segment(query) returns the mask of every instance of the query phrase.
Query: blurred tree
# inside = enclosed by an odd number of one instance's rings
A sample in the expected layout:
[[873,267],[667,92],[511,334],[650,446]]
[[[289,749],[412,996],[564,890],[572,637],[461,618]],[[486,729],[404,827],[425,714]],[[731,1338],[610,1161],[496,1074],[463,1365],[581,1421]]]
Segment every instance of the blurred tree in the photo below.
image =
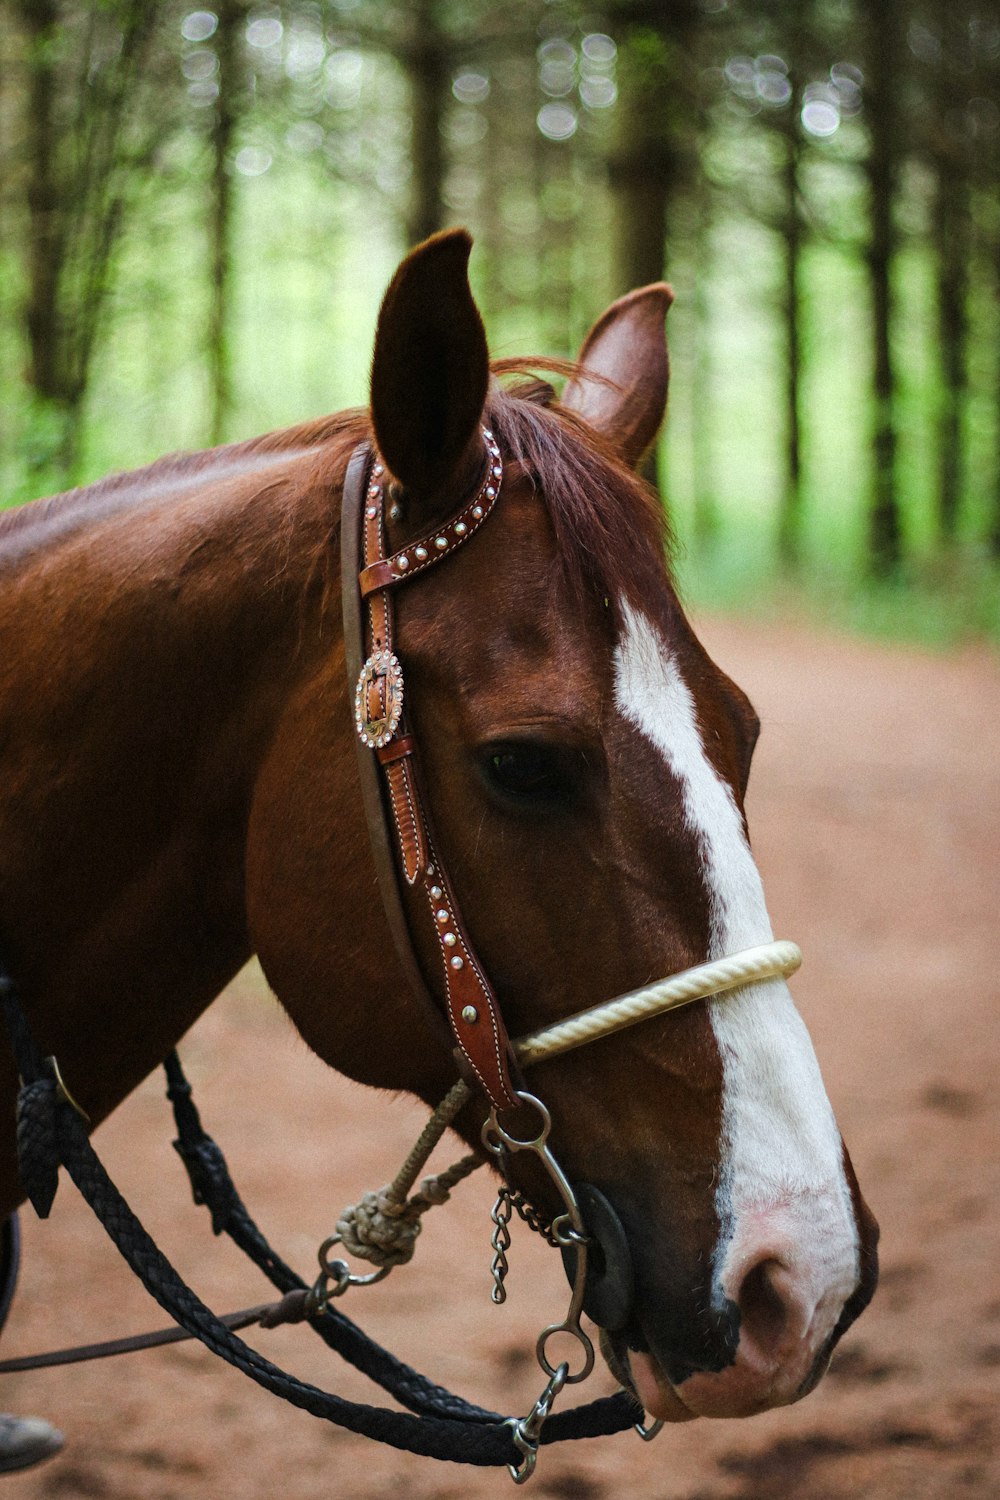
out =
[[[0,369],[12,388],[9,450],[74,466],[84,399],[95,366],[101,395],[127,387],[136,425],[150,400],[205,412],[190,384],[207,380],[212,438],[268,407],[267,377],[236,380],[237,333],[251,300],[289,318],[280,343],[310,369],[315,308],[327,306],[331,241],[353,257],[377,235],[417,240],[447,222],[467,222],[478,235],[474,274],[499,346],[570,351],[604,299],[670,272],[686,295],[676,333],[689,340],[684,398],[672,440],[690,445],[671,471],[690,478],[691,512],[698,540],[717,534],[728,497],[716,492],[726,468],[772,479],[777,442],[785,443],[774,512],[779,555],[798,562],[808,534],[850,535],[852,502],[815,508],[830,477],[817,458],[832,451],[832,410],[855,400],[872,429],[873,487],[855,486],[875,571],[894,572],[905,553],[927,549],[924,498],[936,503],[941,539],[987,538],[1000,557],[1000,21],[994,0],[657,0],[532,0],[504,9],[480,0],[190,0],[0,0],[0,153]],[[867,388],[846,345],[862,328],[852,293],[860,267],[868,274],[873,379]],[[763,356],[751,382],[733,352],[755,340]],[[900,438],[898,359],[908,351],[902,397],[915,422]],[[170,361],[149,358],[148,349],[175,328]],[[335,300],[348,338],[351,296]],[[105,422],[101,463],[117,456]],[[234,298],[234,279],[254,296]]]
[[211,276],[209,313],[206,343],[210,380],[211,404],[210,437],[213,443],[221,442],[232,403],[233,383],[230,328],[230,293],[233,254],[232,239],[233,190],[231,157],[234,133],[241,108],[245,106],[244,70],[242,58],[243,35],[249,6],[242,0],[215,0],[217,24],[213,39],[218,64],[217,79],[218,88],[211,128],[211,163],[209,229]]
[[[946,48],[938,70],[927,118],[933,129],[932,156],[936,178],[932,230],[936,269],[938,334],[942,371],[942,387],[937,438],[938,443],[937,510],[941,535],[951,543],[956,538],[963,483],[963,417],[967,394],[969,277],[972,233],[971,190],[967,135],[959,79],[948,74],[959,71],[966,60]],[[946,19],[947,28],[961,32],[954,14]],[[954,13],[954,0],[949,0],[949,9]]]
[[695,172],[698,153],[700,112],[698,106],[696,47],[705,13],[696,0],[613,0],[606,9],[618,43],[618,93],[614,137],[608,156],[609,182],[614,202],[615,245],[613,258],[615,290],[619,293],[663,278],[673,214],[682,191]]
[[455,78],[474,65],[487,68],[481,76],[487,84],[483,99],[488,95],[488,64],[522,47],[526,35],[530,38],[541,0],[528,0],[516,13],[499,11],[486,0],[413,0],[408,4],[388,4],[367,0],[367,4],[351,8],[350,25],[365,49],[391,55],[405,76],[408,96],[408,163],[409,191],[402,215],[407,245],[413,245],[443,227],[447,219],[445,185],[450,164],[447,143],[447,115],[453,103],[452,91]]
[[[618,45],[618,99],[614,122],[614,134],[608,155],[608,179],[612,198],[614,235],[612,257],[614,289],[617,294],[664,278],[670,240],[680,240],[673,220],[683,192],[695,174],[700,136],[697,44],[705,13],[696,0],[613,0],[606,10]],[[644,466],[644,478],[659,485],[657,450],[652,450]]]
[[[780,245],[781,283],[778,295],[783,337],[784,477],[778,503],[777,538],[780,561],[787,567],[797,567],[802,557],[804,520],[803,461],[804,432],[802,391],[805,360],[803,261],[808,239],[827,230],[812,205],[805,181],[807,164],[824,137],[836,133],[843,114],[852,111],[858,101],[844,97],[845,64],[839,60],[843,28],[831,16],[827,0],[805,0],[794,8],[781,0],[760,0],[751,6],[728,8],[723,36],[729,52],[723,71],[725,108],[768,149],[759,154],[760,168],[726,185],[728,198],[737,202],[742,213],[770,228]],[[755,56],[739,50],[750,44],[758,49]],[[855,77],[850,77],[848,90],[859,93]],[[857,78],[860,70],[846,65]]]
[[[909,21],[909,44],[917,60],[924,107],[920,112],[920,142],[933,173],[934,193],[931,234],[935,265],[938,343],[942,386],[938,414],[937,516],[941,537],[949,544],[957,541],[968,474],[970,438],[966,421],[970,394],[970,301],[977,264],[976,234],[1000,236],[997,220],[998,152],[1000,145],[1000,16],[993,7],[976,0],[928,0]],[[995,481],[1000,495],[1000,462]],[[1000,432],[1000,401],[995,419]]]
[[874,485],[869,524],[870,565],[879,575],[895,572],[902,559],[902,521],[897,479],[897,384],[892,351],[893,299],[892,279],[897,248],[896,211],[904,137],[902,94],[906,64],[903,0],[880,0],[863,11],[867,108],[870,141],[867,162],[869,230],[868,261],[873,311],[874,457]]
[[27,291],[24,318],[29,354],[28,378],[46,430],[52,431],[51,452],[35,450],[36,462],[53,461],[69,476],[79,454],[81,409],[88,383],[96,340],[112,278],[114,254],[122,234],[135,171],[149,162],[158,134],[141,118],[145,67],[161,7],[157,0],[109,0],[82,10],[58,0],[9,0],[24,38],[23,65],[26,85],[23,92],[24,168],[28,214]]
[[404,12],[397,53],[405,69],[410,91],[411,192],[406,221],[407,242],[412,246],[444,226],[444,184],[446,168],[444,136],[444,115],[450,93],[451,78],[458,60],[459,50],[443,23],[444,0],[413,0]]

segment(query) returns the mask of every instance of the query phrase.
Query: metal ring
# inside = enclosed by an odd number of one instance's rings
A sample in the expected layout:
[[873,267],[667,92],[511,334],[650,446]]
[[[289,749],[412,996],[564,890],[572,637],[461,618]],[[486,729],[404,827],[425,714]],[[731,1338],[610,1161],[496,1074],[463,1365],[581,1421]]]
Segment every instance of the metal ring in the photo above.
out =
[[[593,1344],[578,1323],[572,1323],[568,1319],[562,1323],[550,1325],[542,1330],[536,1342],[536,1357],[542,1369],[550,1378],[554,1377],[559,1369],[565,1368],[567,1372],[563,1381],[568,1384],[579,1383],[588,1377],[595,1365],[595,1353]],[[553,1366],[546,1356],[546,1344],[551,1337],[563,1333],[577,1340],[583,1351],[584,1363],[582,1368],[577,1374],[568,1374],[568,1362],[563,1361],[557,1366]]]
[[664,1420],[660,1419],[656,1419],[647,1426],[640,1422],[633,1424],[635,1430],[644,1442],[650,1442],[656,1437],[665,1425]]
[[375,1284],[385,1278],[393,1268],[392,1264],[383,1265],[371,1273],[359,1275],[351,1271],[347,1262],[339,1258],[330,1261],[329,1253],[335,1246],[342,1243],[342,1235],[337,1233],[323,1242],[318,1251],[318,1257],[322,1272],[336,1282],[336,1288],[327,1295],[339,1296],[350,1286],[359,1286]]
[[496,1154],[498,1147],[491,1145],[486,1138],[488,1133],[495,1133],[501,1146],[513,1151],[537,1149],[545,1144],[551,1129],[551,1116],[545,1105],[535,1095],[522,1091],[517,1091],[516,1096],[521,1103],[534,1106],[541,1116],[542,1124],[540,1132],[534,1138],[524,1139],[511,1135],[500,1122],[497,1111],[493,1110],[489,1119],[483,1128],[484,1145]]

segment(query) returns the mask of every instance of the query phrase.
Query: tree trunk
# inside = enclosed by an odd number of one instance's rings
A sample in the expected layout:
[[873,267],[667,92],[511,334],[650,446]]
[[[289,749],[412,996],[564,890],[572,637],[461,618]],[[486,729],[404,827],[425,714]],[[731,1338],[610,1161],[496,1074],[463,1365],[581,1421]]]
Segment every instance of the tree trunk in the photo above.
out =
[[937,309],[943,385],[938,425],[938,518],[941,537],[947,543],[956,540],[962,489],[963,453],[962,429],[967,383],[968,320],[967,316],[968,268],[971,243],[967,179],[962,162],[946,155],[940,160],[934,218],[934,236],[937,267]]
[[410,247],[442,228],[444,221],[443,191],[446,166],[443,135],[443,120],[448,94],[451,57],[448,40],[441,27],[440,0],[415,0],[411,7],[411,35],[403,53],[410,89],[412,184],[405,227]]
[[[663,279],[666,267],[670,216],[685,177],[691,143],[693,46],[701,12],[687,0],[671,0],[667,6],[635,0],[612,9],[610,15],[623,26],[618,57],[619,94],[616,115],[616,136],[608,160],[609,185],[612,193],[615,230],[612,270],[617,294]],[[655,484],[659,483],[655,448],[643,467],[643,476]]]
[[712,445],[713,370],[712,366],[713,334],[708,288],[712,272],[711,239],[711,198],[707,182],[701,181],[696,188],[696,232],[694,246],[695,283],[693,307],[695,334],[691,403],[693,482],[693,531],[695,548],[701,553],[707,552],[717,540],[720,528],[720,518],[716,495]]
[[896,570],[901,562],[902,542],[897,476],[896,384],[891,345],[893,311],[892,274],[896,248],[894,213],[900,147],[897,102],[903,53],[900,0],[880,0],[868,10],[868,113],[870,132],[870,150],[867,164],[870,232],[869,263],[873,312],[873,381],[875,401],[874,462],[874,490],[869,523],[870,567],[884,576]]
[[58,287],[65,242],[56,167],[56,138],[55,113],[58,88],[55,60],[57,55],[58,11],[56,0],[20,0],[19,13],[26,35],[28,84],[25,117],[26,141],[28,232],[27,296],[24,314],[28,337],[28,377],[36,397],[63,406],[67,398],[59,356]]
[[24,315],[29,355],[28,377],[40,418],[29,445],[29,463],[38,469],[55,463],[71,478],[78,458],[82,410],[97,336],[110,285],[114,251],[122,232],[132,170],[146,167],[158,134],[155,121],[145,122],[146,151],[136,151],[128,136],[135,120],[149,43],[160,13],[159,0],[124,0],[77,11],[54,0],[16,0],[26,44],[25,151],[28,208],[27,281]]
[[219,89],[211,136],[212,162],[209,225],[211,278],[208,339],[211,403],[210,441],[217,444],[223,440],[226,421],[232,406],[232,366],[230,332],[230,295],[232,276],[232,182],[229,159],[237,114],[236,100],[239,87],[239,30],[246,12],[238,0],[220,0],[217,5],[218,25],[215,38]]
[[644,30],[637,35],[626,35],[619,50],[619,96],[616,114],[616,139],[609,161],[609,182],[614,201],[615,238],[613,260],[616,295],[663,278],[667,240],[667,212],[679,175],[678,148],[664,128],[670,116],[672,67],[668,40]]
[[993,503],[988,532],[987,545],[993,558],[1000,561],[1000,329],[997,325],[1000,321],[1000,232],[994,231],[993,252],[993,266],[996,315],[994,321],[996,355],[994,369],[994,456]]
[[785,185],[785,214],[783,226],[784,261],[784,285],[783,308],[785,328],[785,353],[786,463],[785,484],[779,515],[778,539],[781,561],[787,567],[796,567],[801,560],[802,525],[800,383],[801,365],[801,263],[802,223],[799,208],[799,171],[800,151],[794,116],[790,112],[784,131],[786,153],[784,169]]

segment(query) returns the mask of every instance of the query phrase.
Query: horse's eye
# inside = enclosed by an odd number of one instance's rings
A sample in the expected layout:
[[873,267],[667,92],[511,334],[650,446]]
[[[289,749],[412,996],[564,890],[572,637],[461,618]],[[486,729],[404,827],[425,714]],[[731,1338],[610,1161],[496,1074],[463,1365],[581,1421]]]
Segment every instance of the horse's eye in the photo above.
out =
[[486,762],[487,777],[492,786],[510,800],[533,807],[563,806],[573,799],[576,791],[576,780],[563,755],[550,747],[532,744],[522,744],[492,748]]

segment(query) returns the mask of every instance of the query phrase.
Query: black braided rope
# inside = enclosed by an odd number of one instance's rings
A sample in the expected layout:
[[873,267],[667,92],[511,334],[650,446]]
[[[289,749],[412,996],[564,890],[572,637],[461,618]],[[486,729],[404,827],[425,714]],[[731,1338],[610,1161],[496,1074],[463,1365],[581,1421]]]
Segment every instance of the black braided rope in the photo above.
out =
[[[19,1164],[28,1195],[48,1208],[61,1162],[128,1264],[164,1311],[209,1349],[266,1389],[315,1416],[404,1451],[477,1466],[501,1466],[519,1461],[509,1422],[430,1383],[375,1344],[344,1316],[332,1310],[313,1323],[328,1343],[419,1415],[348,1401],[289,1374],[255,1351],[220,1321],[174,1271],[113,1184],[93,1150],[80,1117],[62,1093],[53,1072],[36,1050],[12,983],[0,973],[0,999],[23,1082],[18,1104]],[[185,1080],[180,1073],[181,1115],[188,1123],[177,1146],[189,1167],[197,1196],[209,1203],[217,1233],[225,1229],[281,1290],[299,1289],[305,1285],[267,1245],[232,1185],[221,1151],[203,1132]],[[541,1442],[607,1435],[624,1430],[636,1420],[636,1406],[622,1393],[552,1417],[542,1431]],[[194,1150],[194,1170],[185,1153],[185,1134]]]
[[[187,1166],[196,1202],[204,1203],[222,1231],[256,1264],[281,1292],[304,1289],[306,1283],[275,1253],[246,1209],[230,1177],[224,1156],[214,1139],[205,1133],[177,1052],[171,1052],[164,1064],[179,1137],[174,1146]],[[413,1412],[483,1423],[503,1423],[503,1415],[480,1408],[429,1380],[383,1348],[336,1308],[329,1307],[309,1322],[330,1347]],[[642,1418],[641,1408],[624,1392],[549,1416],[541,1435],[542,1444],[626,1431]],[[211,1162],[203,1173],[191,1163]]]
[[[177,1053],[173,1051],[163,1063],[168,1082],[167,1094],[173,1106],[178,1135],[174,1145],[186,1167],[196,1201],[209,1209],[215,1234],[225,1233],[257,1266],[279,1291],[305,1290],[307,1284],[274,1251],[247,1210],[231,1178],[225,1158],[214,1139],[205,1132]],[[474,1405],[429,1380],[380,1346],[338,1309],[330,1306],[308,1320],[311,1326],[332,1349],[413,1412],[496,1424],[504,1420],[503,1415]]]
[[345,1400],[284,1372],[225,1327],[174,1271],[105,1173],[71,1107],[57,1100],[53,1103],[60,1157],[74,1183],[99,1218],[108,1235],[153,1297],[178,1324],[201,1340],[207,1348],[266,1389],[315,1416],[409,1452],[482,1466],[496,1466],[516,1462],[518,1455],[506,1424],[483,1426],[450,1419],[412,1416]]

